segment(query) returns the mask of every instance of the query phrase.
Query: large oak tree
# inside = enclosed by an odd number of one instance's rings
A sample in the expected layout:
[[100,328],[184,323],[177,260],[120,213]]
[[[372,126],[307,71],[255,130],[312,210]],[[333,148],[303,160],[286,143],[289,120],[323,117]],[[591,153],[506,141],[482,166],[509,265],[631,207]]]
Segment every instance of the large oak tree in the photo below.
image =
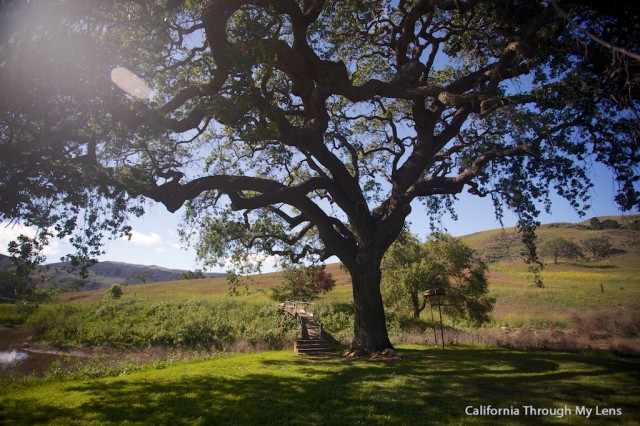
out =
[[[38,243],[52,236],[70,235],[80,251],[72,259],[81,263],[94,256],[104,234],[127,232],[126,216],[140,213],[144,198],[163,203],[172,213],[185,206],[187,230],[194,230],[198,254],[204,259],[250,259],[263,252],[297,260],[337,256],[351,274],[355,307],[354,350],[377,351],[390,347],[380,291],[380,264],[385,252],[400,233],[412,208],[433,215],[452,209],[457,194],[465,192],[493,199],[499,217],[505,208],[517,212],[525,240],[530,243],[539,206],[548,207],[549,193],[558,192],[580,210],[587,206],[592,165],[597,161],[610,167],[619,185],[617,200],[623,209],[638,208],[638,61],[630,52],[638,52],[638,7],[621,9],[622,2],[427,0],[210,0],[206,1],[100,0],[7,0],[0,11],[0,218],[39,226]],[[40,247],[36,244],[21,250],[30,255]]]

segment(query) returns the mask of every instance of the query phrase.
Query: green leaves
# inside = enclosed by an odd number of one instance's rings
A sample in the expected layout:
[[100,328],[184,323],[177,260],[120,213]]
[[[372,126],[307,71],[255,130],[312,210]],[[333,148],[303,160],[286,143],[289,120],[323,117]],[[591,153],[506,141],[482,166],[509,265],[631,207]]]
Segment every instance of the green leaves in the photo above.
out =
[[391,246],[383,261],[383,292],[387,306],[401,313],[411,313],[416,320],[427,304],[421,293],[428,289],[443,288],[446,293],[445,312],[459,320],[468,320],[476,325],[489,320],[489,314],[496,300],[488,296],[487,266],[475,258],[472,250],[457,239],[445,234],[433,234],[427,242],[423,244],[412,234],[404,233],[398,241]]
[[[228,261],[248,262],[271,254],[293,261],[326,259],[336,254],[354,274],[366,258],[375,271],[386,250],[400,233],[414,201],[422,201],[426,215],[452,213],[458,193],[492,197],[499,218],[506,208],[515,211],[527,248],[527,259],[537,268],[534,227],[542,209],[549,210],[552,191],[561,194],[579,211],[587,210],[592,165],[599,162],[612,170],[619,185],[616,201],[625,209],[639,208],[638,59],[611,55],[604,45],[585,38],[546,1],[445,2],[369,0],[342,2],[200,2],[132,1],[102,2],[33,0],[12,3],[0,12],[13,20],[0,40],[0,80],[10,82],[0,96],[0,220],[21,220],[45,230],[43,236],[74,234],[74,243],[95,247],[76,254],[81,263],[96,253],[102,237],[127,231],[125,217],[140,213],[140,196],[164,203],[172,212],[189,202],[185,237],[195,234],[198,255],[209,264]],[[563,3],[570,17],[610,41],[620,40],[626,48],[635,48],[637,7],[610,8]],[[153,90],[149,100],[134,99],[115,86],[108,76],[116,66],[129,69]],[[386,336],[375,331],[379,345],[387,345]],[[360,303],[357,316],[366,313]]]
[[316,299],[321,295],[330,291],[335,287],[336,282],[331,273],[326,272],[324,265],[314,265],[300,268],[291,268],[283,271],[283,283],[279,286],[273,287],[271,297],[278,302],[293,301],[299,301],[310,302]]

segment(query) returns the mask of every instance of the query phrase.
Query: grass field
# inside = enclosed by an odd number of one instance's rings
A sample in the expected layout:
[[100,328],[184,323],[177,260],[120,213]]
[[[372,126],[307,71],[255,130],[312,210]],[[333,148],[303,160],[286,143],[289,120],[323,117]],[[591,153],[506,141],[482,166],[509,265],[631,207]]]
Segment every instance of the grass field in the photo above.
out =
[[[614,264],[604,262],[579,264],[573,263],[547,264],[543,273],[545,288],[533,288],[530,275],[525,264],[519,261],[493,263],[490,267],[490,293],[497,301],[492,317],[494,326],[517,326],[550,323],[567,323],[576,310],[619,307],[640,308],[640,263]],[[228,286],[225,278],[215,278],[161,283],[141,284],[124,287],[123,300],[136,298],[152,301],[194,299],[223,299],[228,297]],[[280,284],[280,273],[272,273],[253,277],[239,288],[240,294],[235,299],[268,302],[270,288]],[[346,302],[352,300],[349,276],[336,263],[326,268],[338,279],[336,288],[320,299],[319,303]],[[105,289],[63,294],[60,301],[64,303],[94,303],[104,298]]]
[[[337,357],[318,359],[296,356],[290,351],[265,352],[219,356],[212,359],[185,362],[159,369],[152,368],[130,374],[97,378],[28,380],[5,383],[0,390],[0,424],[121,424],[310,425],[368,424],[373,425],[454,424],[636,424],[640,416],[640,359],[626,359],[604,354],[522,351],[476,347],[458,347],[445,350],[427,349],[423,346],[401,346],[399,352],[401,359],[385,360],[347,360]],[[476,416],[465,414],[481,406],[508,409],[510,415]],[[594,410],[588,419],[576,412],[576,406]],[[524,406],[547,410],[547,415],[532,415]],[[561,411],[562,417],[549,413],[566,407],[572,412]],[[604,409],[613,409],[613,415],[602,415]]]

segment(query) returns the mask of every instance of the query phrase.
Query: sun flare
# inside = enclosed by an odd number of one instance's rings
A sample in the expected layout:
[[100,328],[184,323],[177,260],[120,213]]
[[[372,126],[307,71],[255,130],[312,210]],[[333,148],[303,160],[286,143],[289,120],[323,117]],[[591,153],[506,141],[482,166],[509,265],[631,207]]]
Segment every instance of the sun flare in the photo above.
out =
[[149,99],[151,96],[151,89],[142,79],[132,72],[124,67],[116,67],[111,72],[111,79],[118,87],[128,94],[139,99]]

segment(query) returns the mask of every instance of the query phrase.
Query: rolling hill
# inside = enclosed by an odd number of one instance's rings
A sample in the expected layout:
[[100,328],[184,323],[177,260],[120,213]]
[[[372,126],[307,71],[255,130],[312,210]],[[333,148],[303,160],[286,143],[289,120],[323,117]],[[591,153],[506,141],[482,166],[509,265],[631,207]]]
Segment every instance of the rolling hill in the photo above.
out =
[[[577,262],[561,259],[558,265],[554,265],[552,259],[542,258],[546,265],[543,272],[546,288],[542,291],[533,287],[530,275],[520,253],[523,247],[517,229],[511,228],[488,230],[461,237],[464,242],[476,251],[477,255],[488,262],[492,295],[500,297],[498,310],[507,311],[522,310],[522,300],[536,301],[540,298],[550,299],[555,303],[566,301],[565,290],[573,291],[573,286],[580,285],[589,289],[588,303],[602,302],[607,306],[616,305],[622,301],[634,304],[640,303],[640,286],[637,278],[640,274],[640,231],[634,223],[640,216],[612,217],[619,223],[621,228],[597,230],[591,228],[589,221],[575,224],[555,223],[542,225],[538,230],[538,241],[541,246],[548,239],[560,236],[579,244],[588,237],[599,235],[609,237],[616,252],[609,257],[596,261],[586,261]],[[230,288],[224,277],[165,283],[152,283],[136,286],[135,292],[128,292],[150,300],[187,299],[192,298],[215,298],[225,296]],[[251,276],[242,281],[239,288],[241,296],[254,300],[269,300],[270,288],[283,282],[281,271]],[[337,282],[335,289],[322,297],[322,302],[340,302],[352,300],[352,290],[348,273],[337,263],[327,264],[327,271],[333,275]],[[87,302],[98,300],[104,296],[104,289],[65,295],[62,299]],[[607,291],[602,298],[600,283],[608,290],[626,287],[625,291]],[[583,287],[575,294],[583,294]],[[537,302],[526,305],[534,306]]]
[[[177,269],[171,269],[153,265],[139,265],[120,262],[104,261],[96,264],[89,268],[89,274],[83,289],[90,290],[105,288],[115,283],[127,282],[131,284],[174,281],[182,279],[182,274],[188,271]],[[47,276],[52,287],[65,287],[71,285],[79,276],[66,271],[68,264],[63,262],[47,264],[43,266],[43,273]],[[13,265],[7,256],[0,254],[0,270],[12,269]],[[225,276],[225,274],[215,273],[205,273],[206,278],[215,278]]]
[[[640,256],[640,231],[638,226],[640,215],[597,218],[602,222],[609,220],[617,222],[620,227],[608,229],[594,229],[590,220],[578,223],[554,223],[541,225],[537,231],[539,245],[552,238],[561,237],[580,245],[586,239],[595,236],[605,236],[609,238],[615,251],[615,255],[602,260],[597,264],[567,265],[567,261],[562,261],[560,267],[582,270],[589,268],[602,271],[609,265],[611,273],[615,272],[632,274]],[[521,266],[523,247],[516,227],[483,231],[461,237],[462,241],[476,251],[478,256],[492,267],[494,279],[503,280],[504,271],[527,270]],[[132,284],[180,281],[185,270],[170,269],[157,266],[136,265],[127,263],[104,261],[92,266],[84,290],[98,290],[108,287],[112,284],[126,282]],[[351,293],[349,275],[337,264],[327,265],[327,270],[332,273],[338,282],[336,289],[324,298],[330,300],[337,300],[350,297]],[[65,263],[53,263],[45,266],[45,270],[53,286],[66,286],[72,283],[78,276],[64,272]],[[251,277],[254,290],[262,287],[266,289],[278,284],[281,278],[279,272]],[[226,292],[227,287],[224,279],[209,289],[206,292]],[[11,263],[6,256],[0,255],[0,269],[11,269]],[[204,282],[196,280],[193,291],[198,295]],[[210,279],[221,278],[226,274],[207,273],[206,277]],[[550,259],[542,259],[547,263]]]
[[[594,228],[590,219],[579,223],[553,223],[541,225],[536,231],[539,249],[547,241],[560,237],[581,246],[587,239],[594,237],[605,237],[609,239],[617,261],[631,262],[640,258],[640,229],[639,225],[640,215],[599,217],[599,223],[608,223],[609,228]],[[489,264],[497,262],[511,262],[521,260],[524,247],[519,233],[516,227],[483,231],[460,237],[462,241],[474,250],[479,258]],[[605,261],[612,259],[608,257]]]

